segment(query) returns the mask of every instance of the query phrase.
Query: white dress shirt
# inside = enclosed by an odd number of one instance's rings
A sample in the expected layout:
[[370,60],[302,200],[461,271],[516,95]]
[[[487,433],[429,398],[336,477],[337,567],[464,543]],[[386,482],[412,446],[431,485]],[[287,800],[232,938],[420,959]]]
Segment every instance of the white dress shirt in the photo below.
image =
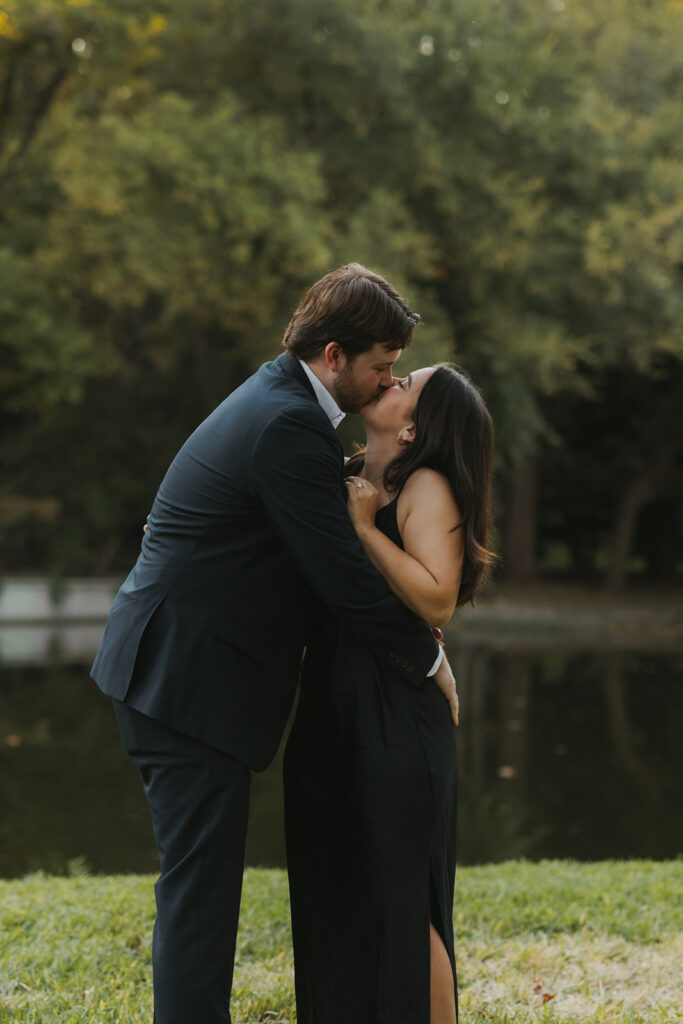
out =
[[341,410],[336,401],[328,390],[310,368],[306,362],[301,360],[299,361],[313,388],[317,399],[321,407],[328,417],[333,427],[336,429],[345,417],[346,414]]
[[[346,415],[340,408],[332,395],[313,372],[306,362],[298,360],[312,385],[316,397],[321,407],[326,414],[335,430],[339,425]],[[444,650],[440,648],[437,658],[428,674],[429,678],[435,674],[444,656]]]

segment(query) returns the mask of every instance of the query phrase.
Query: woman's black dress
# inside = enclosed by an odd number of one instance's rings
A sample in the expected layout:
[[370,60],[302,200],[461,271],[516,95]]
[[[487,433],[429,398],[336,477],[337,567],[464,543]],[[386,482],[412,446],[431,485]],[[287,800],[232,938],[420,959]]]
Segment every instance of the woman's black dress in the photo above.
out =
[[[298,1024],[429,1024],[429,925],[431,920],[444,942],[455,974],[452,916],[455,869],[456,804],[456,737],[447,702],[433,680],[416,687],[372,656],[362,641],[329,613],[324,614],[306,654],[298,708],[285,753],[285,816],[296,978]],[[378,511],[376,525],[401,547],[394,501]]]

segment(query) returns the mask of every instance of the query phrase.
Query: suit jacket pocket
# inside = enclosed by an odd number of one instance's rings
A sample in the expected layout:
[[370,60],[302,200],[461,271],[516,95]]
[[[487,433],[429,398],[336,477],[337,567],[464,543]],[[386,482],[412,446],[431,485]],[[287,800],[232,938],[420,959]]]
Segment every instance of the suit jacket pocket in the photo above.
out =
[[211,617],[208,624],[209,631],[245,653],[260,663],[266,663],[268,659],[266,653],[266,644],[263,639],[257,637],[243,626],[228,620],[216,614]]

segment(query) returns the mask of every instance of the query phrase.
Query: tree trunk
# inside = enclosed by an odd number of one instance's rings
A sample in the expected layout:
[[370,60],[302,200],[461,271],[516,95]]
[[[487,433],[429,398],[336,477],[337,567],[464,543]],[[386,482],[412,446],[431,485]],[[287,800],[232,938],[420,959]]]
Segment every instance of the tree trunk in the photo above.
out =
[[[0,175],[0,191],[15,173],[20,169],[27,151],[42,122],[47,116],[58,93],[59,88],[69,73],[69,68],[65,65],[54,69],[47,82],[38,95],[32,110],[27,113],[23,120],[23,128],[16,149],[11,156],[6,167]],[[3,102],[3,107],[7,108],[11,101],[10,91],[13,83],[12,75],[8,75]]]
[[517,581],[531,580],[536,574],[536,524],[537,478],[537,460],[535,456],[530,455],[516,467],[510,485],[508,497],[507,522],[505,541],[505,568],[508,578]]
[[675,453],[675,445],[672,443],[660,452],[658,459],[650,464],[648,468],[631,480],[623,493],[616,512],[610,558],[606,578],[606,586],[611,589],[619,589],[625,586],[628,562],[632,552],[636,529],[642,508],[655,496],[661,480],[670,469]]

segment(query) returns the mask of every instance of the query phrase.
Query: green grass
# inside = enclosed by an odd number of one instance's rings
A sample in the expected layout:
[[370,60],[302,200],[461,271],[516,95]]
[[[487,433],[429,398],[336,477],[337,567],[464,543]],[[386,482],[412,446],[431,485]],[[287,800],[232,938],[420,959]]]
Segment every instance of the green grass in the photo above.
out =
[[[683,862],[605,862],[586,864],[552,861],[533,864],[522,861],[458,870],[454,916],[463,1023],[500,1024],[604,1024],[621,1021],[631,1024],[659,1024],[681,1020],[683,943],[680,928]],[[152,878],[135,876],[62,878],[34,875],[22,880],[0,882],[0,1023],[5,1024],[148,1024],[151,1020],[151,979],[150,946],[154,913]],[[295,1022],[287,879],[282,871],[249,869],[245,882],[233,1000],[233,1022]]]

